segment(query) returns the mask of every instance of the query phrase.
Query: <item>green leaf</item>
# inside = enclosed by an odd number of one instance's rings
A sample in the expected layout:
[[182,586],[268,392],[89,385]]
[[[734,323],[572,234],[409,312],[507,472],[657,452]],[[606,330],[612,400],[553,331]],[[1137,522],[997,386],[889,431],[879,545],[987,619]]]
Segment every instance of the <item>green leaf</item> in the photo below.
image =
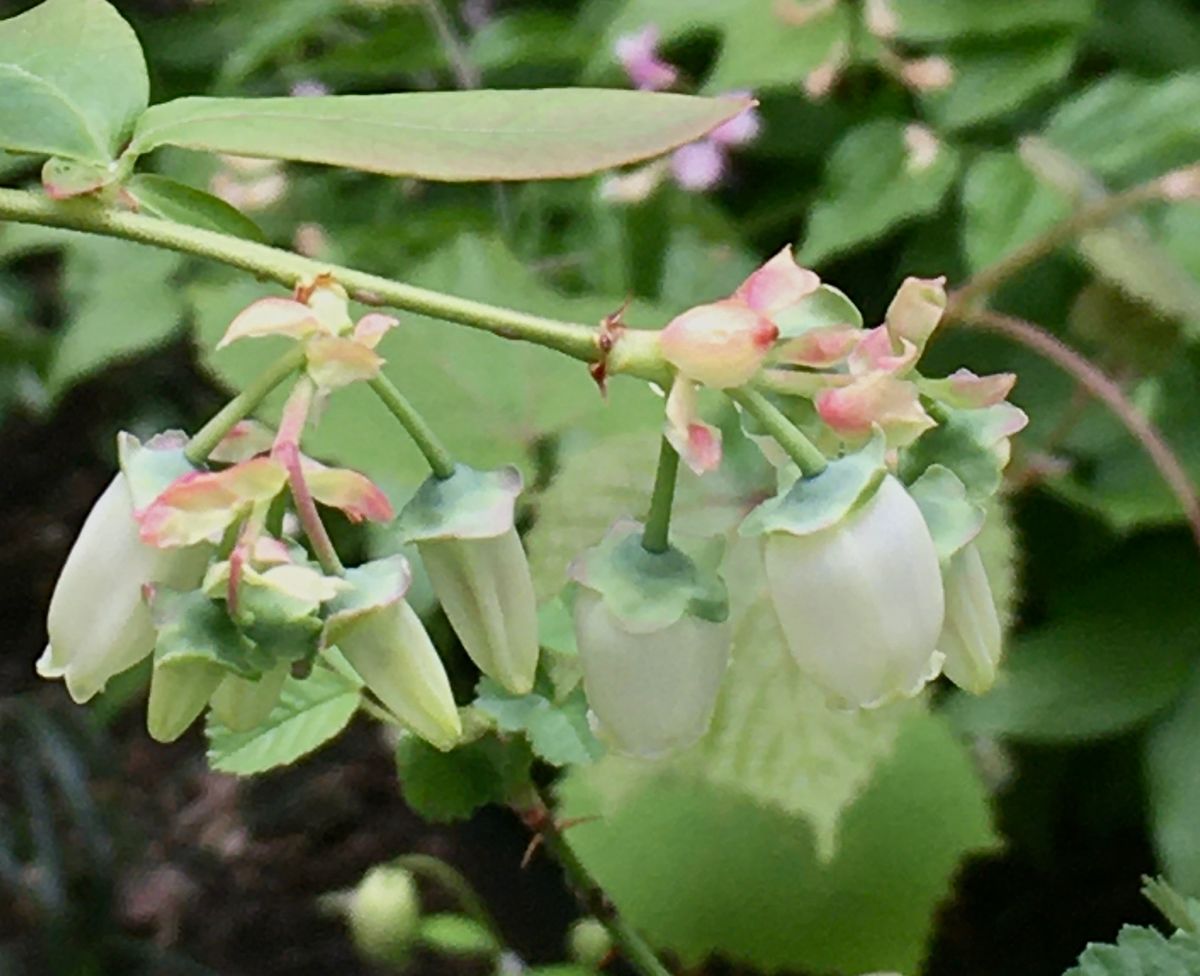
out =
[[[732,662],[723,684],[711,731],[692,752],[680,758],[678,765],[713,785],[747,797],[758,804],[806,821],[813,832],[816,857],[827,864],[836,854],[841,816],[870,782],[877,765],[891,756],[903,722],[920,707],[910,700],[876,710],[840,711],[829,708],[822,693],[794,666],[770,603],[760,595],[736,621]],[[755,544],[741,544],[752,553],[741,552],[739,560],[728,564],[761,580]]]
[[558,703],[536,692],[524,695],[513,695],[485,677],[479,684],[475,706],[479,711],[491,717],[503,732],[525,734],[534,753],[548,763],[558,766],[590,763],[603,754],[603,749],[591,731],[587,717],[587,703],[581,690],[574,691]]
[[204,151],[322,163],[396,176],[411,176],[440,181],[521,180],[577,177],[655,156],[700,137],[747,107],[744,98],[705,99],[677,94],[595,89],[547,89],[518,91],[481,91],[245,99],[184,98],[150,108],[139,121],[130,151],[138,155],[167,144]]
[[1200,654],[1200,619],[1195,612],[1194,593],[1200,590],[1200,579],[1189,545],[1165,541],[1144,541],[1107,553],[1091,572],[1082,576],[1050,611],[1046,622],[1012,639],[995,688],[982,698],[957,694],[947,703],[947,713],[964,732],[1035,742],[1068,742],[1118,734],[1147,722],[1179,698]]
[[359,706],[359,688],[336,672],[317,666],[306,679],[287,678],[279,701],[260,728],[245,732],[233,732],[221,725],[210,713],[206,726],[209,765],[216,771],[244,775],[250,775],[293,762],[316,749],[341,732],[353,717]]
[[1200,939],[1190,933],[1178,932],[1169,938],[1152,929],[1139,927],[1123,926],[1114,945],[1090,944],[1079,958],[1078,964],[1066,972],[1063,976],[1177,976],[1200,972]]
[[[451,323],[405,315],[402,326],[384,339],[378,350],[387,361],[385,372],[424,414],[436,419],[437,431],[457,457],[481,469],[516,463],[531,473],[526,454],[540,437],[563,430],[656,430],[662,422],[662,402],[644,383],[619,376],[610,381],[607,399],[602,398],[583,365],[571,366],[560,354],[536,345],[509,341]],[[622,304],[621,299],[564,297],[543,285],[498,242],[465,235],[404,277],[417,285],[560,318],[593,323]],[[363,470],[373,478],[416,484],[428,474],[428,464],[398,430],[395,421],[370,390],[360,384],[335,392],[306,447],[313,455]],[[236,312],[270,291],[248,279],[192,289],[201,345],[209,350],[206,361],[232,388],[244,384],[278,355],[285,346],[271,340],[237,344],[217,352],[211,351]],[[626,313],[627,322],[650,326],[666,320],[666,316],[650,306],[636,302]],[[275,397],[266,416],[275,417],[283,398]],[[385,450],[381,450],[380,431],[389,432]]]
[[106,0],[46,0],[40,5],[0,24],[0,148],[102,163],[114,158],[138,116],[148,104],[148,77],[140,46],[131,28]]
[[1063,81],[1069,73],[1075,59],[1078,43],[1071,37],[1059,37],[1016,43],[1010,42],[994,49],[953,52],[950,57],[955,73],[954,82],[944,90],[930,93],[923,99],[932,117],[945,130],[955,130],[978,124],[1012,112],[1039,92]]
[[1150,734],[1146,742],[1146,763],[1152,833],[1159,860],[1172,884],[1188,895],[1200,897],[1200,821],[1196,818],[1200,805],[1200,778],[1198,764],[1200,753],[1200,679],[1194,676],[1188,692]]
[[670,767],[659,768],[632,787],[614,807],[606,809],[600,797],[624,768],[609,761],[571,772],[562,787],[564,817],[604,814],[602,819],[574,825],[566,838],[623,915],[658,946],[678,953],[687,968],[698,966],[711,952],[768,971],[781,969],[825,972],[916,971],[924,953],[933,909],[945,895],[960,858],[994,843],[985,798],[964,749],[939,719],[917,713],[905,721],[894,751],[844,815],[837,855],[822,864],[814,837],[803,821]]
[[[1127,214],[1106,224],[1089,230],[1080,236],[1076,245],[1080,253],[1100,275],[1130,296],[1141,300],[1168,316],[1176,317],[1200,331],[1200,284],[1175,263],[1158,245],[1145,221],[1136,215]],[[1105,188],[1087,169],[1043,140],[1030,138],[1021,143],[1021,158],[1040,180],[1070,198],[1076,205],[1104,200]]]
[[64,288],[70,312],[58,339],[48,377],[48,385],[53,395],[59,395],[80,379],[117,360],[159,345],[173,334],[181,323],[183,304],[177,289],[170,280],[183,261],[174,253],[117,240],[83,236],[68,232],[53,232],[53,240],[65,243]]
[[141,211],[165,219],[264,243],[265,239],[262,231],[255,222],[223,200],[208,193],[166,177],[154,174],[136,174],[124,184],[124,188],[137,202]]
[[943,143],[929,164],[909,154],[905,141],[905,125],[897,120],[884,119],[866,123],[850,131],[834,148],[828,162],[819,198],[813,207],[803,245],[797,258],[803,263],[813,265],[877,239],[903,223],[936,211],[958,172],[959,152]]
[[969,167],[963,185],[963,246],[969,268],[974,271],[995,263],[1071,214],[1072,209],[1066,197],[1040,182],[1015,153],[990,152],[980,155]]
[[909,41],[927,42],[978,36],[1006,35],[1025,31],[1057,27],[1076,28],[1088,25],[1094,8],[1093,0],[1040,0],[1036,3],[982,3],[977,0],[890,0],[897,22],[897,36]]
[[1200,72],[1194,71],[1148,80],[1118,73],[1110,74],[1058,108],[1043,131],[1043,137],[1056,148],[1104,178],[1130,182],[1148,178],[1200,158]]
[[479,808],[488,804],[505,802],[511,788],[528,769],[530,759],[528,751],[521,743],[501,741],[493,736],[486,736],[444,753],[414,735],[401,736],[396,752],[397,769],[404,799],[409,807],[425,819],[438,822],[447,822],[467,819]]
[[433,915],[422,918],[418,929],[417,938],[425,947],[439,953],[456,956],[491,956],[500,952],[503,948],[489,930],[478,922],[468,917],[447,913]]
[[722,35],[719,53],[705,83],[705,89],[712,92],[773,87],[797,83],[849,44],[855,13],[845,5],[833,5],[799,24],[791,24],[779,16],[776,0],[694,0],[685,4],[674,0],[626,0],[610,23],[592,67],[615,65],[612,47],[617,38],[653,23],[661,32],[666,42],[711,29]]

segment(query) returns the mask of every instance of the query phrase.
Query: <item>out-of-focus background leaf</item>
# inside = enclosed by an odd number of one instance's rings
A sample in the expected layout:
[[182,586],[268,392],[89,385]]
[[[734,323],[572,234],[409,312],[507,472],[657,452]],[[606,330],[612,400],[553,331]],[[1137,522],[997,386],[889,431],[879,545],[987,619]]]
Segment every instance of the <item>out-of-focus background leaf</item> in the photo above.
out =
[[[760,101],[758,137],[726,151],[723,179],[703,192],[684,190],[668,164],[643,172],[645,196],[620,202],[608,176],[551,183],[443,185],[298,163],[238,161],[165,147],[147,156],[129,189],[145,209],[451,293],[590,324],[619,309],[632,326],[659,327],[681,309],[728,294],[753,267],[787,243],[877,322],[905,274],[946,275],[951,288],[1017,251],[1083,206],[1200,159],[1200,14],[1188,0],[412,0],[117,0],[145,48],[152,103],[193,95],[247,97],[314,95],[580,85],[630,88],[612,49],[619,36],[653,25],[686,93],[749,91]],[[725,413],[726,467],[701,481],[684,472],[675,524],[684,541],[726,535],[725,571],[735,584],[736,650],[710,736],[672,763],[644,766],[608,757],[569,772],[559,785],[568,816],[599,816],[567,828],[567,837],[633,923],[687,970],[1060,976],[1092,941],[1078,973],[1141,976],[1166,959],[1185,966],[1194,943],[1120,925],[1156,922],[1138,894],[1140,875],[1162,871],[1183,893],[1200,897],[1200,555],[1177,501],[1128,429],[1034,350],[959,324],[939,334],[927,354],[929,370],[1017,371],[1014,401],[1030,414],[982,548],[1011,629],[997,687],[977,700],[941,687],[925,700],[854,716],[829,711],[792,667],[758,592],[754,554],[730,535],[740,517],[774,488],[773,473]],[[244,773],[309,753],[297,766],[248,780],[208,770],[199,731],[169,748],[148,743],[141,721],[145,674],[131,671],[85,713],[33,675],[49,593],[74,531],[112,471],[114,431],[194,428],[280,348],[268,339],[215,352],[215,341],[241,306],[280,289],[227,268],[130,244],[7,224],[0,227],[0,622],[0,906],[0,970],[22,975],[106,973],[375,974],[318,899],[400,852],[421,851],[455,862],[481,891],[512,948],[531,966],[561,962],[574,904],[544,858],[519,871],[528,831],[507,811],[486,808],[530,762],[591,757],[568,647],[553,669],[564,702],[496,700],[514,728],[543,716],[540,759],[490,733],[448,758],[351,718],[358,692],[335,686],[326,702],[287,701],[270,733],[249,739],[214,729],[213,766]],[[645,515],[663,401],[644,384],[617,377],[603,397],[583,367],[546,350],[404,314],[380,347],[390,375],[470,464],[517,463],[528,484],[520,515],[541,601],[557,596],[572,558],[619,517]],[[1154,202],[1077,238],[1010,278],[991,299],[996,309],[1033,321],[1109,374],[1197,483],[1200,479],[1200,202]],[[400,504],[425,474],[420,457],[365,390],[335,393],[308,447],[316,457],[367,469]],[[478,678],[432,600],[416,598],[465,701]],[[348,561],[395,548],[386,535],[331,523]],[[3,185],[36,186],[42,158],[0,153]],[[416,953],[408,971],[470,976],[480,963]],[[104,134],[124,126],[136,83],[114,88]],[[904,68],[924,61],[945,84],[921,87]],[[300,737],[286,709],[321,713]],[[7,0],[0,15],[29,9],[30,0]]]

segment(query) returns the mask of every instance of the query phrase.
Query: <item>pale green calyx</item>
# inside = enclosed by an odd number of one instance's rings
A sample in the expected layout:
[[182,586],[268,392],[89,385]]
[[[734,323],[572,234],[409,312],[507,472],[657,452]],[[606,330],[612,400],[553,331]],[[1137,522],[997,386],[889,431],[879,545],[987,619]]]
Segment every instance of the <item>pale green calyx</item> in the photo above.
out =
[[704,569],[678,548],[671,546],[661,552],[650,552],[642,546],[643,525],[632,520],[623,520],[614,524],[600,544],[580,555],[571,566],[570,575],[575,584],[601,595],[608,609],[630,632],[646,632],[666,627],[685,616],[715,623],[724,622],[728,615],[728,599],[725,584],[715,572]]
[[862,449],[832,461],[818,474],[797,480],[788,490],[760,504],[745,518],[739,529],[740,535],[751,536],[778,532],[798,536],[805,536],[831,528],[845,519],[871,497],[882,481],[887,471],[885,463],[886,439],[877,427],[872,437]]
[[935,545],[939,560],[943,565],[977,537],[982,529],[986,516],[983,507],[970,499],[965,486],[959,477],[947,467],[937,464],[929,466],[919,478],[908,486],[908,490],[921,512]]
[[439,539],[479,539],[500,536],[513,527],[515,501],[523,487],[520,472],[512,466],[490,471],[480,471],[461,464],[455,465],[453,474],[446,478],[429,476],[398,515],[396,528],[405,541],[416,542]]

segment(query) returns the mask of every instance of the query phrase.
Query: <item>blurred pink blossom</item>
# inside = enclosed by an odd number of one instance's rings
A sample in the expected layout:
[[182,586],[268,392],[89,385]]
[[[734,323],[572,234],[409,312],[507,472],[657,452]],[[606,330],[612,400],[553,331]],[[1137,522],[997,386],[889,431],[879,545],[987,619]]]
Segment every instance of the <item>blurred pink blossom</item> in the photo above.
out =
[[637,89],[656,91],[670,88],[678,80],[678,72],[676,68],[659,57],[657,51],[660,35],[658,28],[651,24],[634,33],[623,35],[616,40],[614,47],[615,55]]

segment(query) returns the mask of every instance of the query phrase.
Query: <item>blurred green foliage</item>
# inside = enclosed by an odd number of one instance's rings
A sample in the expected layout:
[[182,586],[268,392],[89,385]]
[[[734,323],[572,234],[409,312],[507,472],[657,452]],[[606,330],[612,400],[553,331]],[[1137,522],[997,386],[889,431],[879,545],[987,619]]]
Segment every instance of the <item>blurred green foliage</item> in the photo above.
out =
[[[509,186],[424,184],[297,164],[249,168],[168,148],[150,158],[157,174],[224,195],[277,244],[449,293],[590,323],[630,300],[626,321],[653,328],[684,308],[727,293],[753,265],[786,243],[862,306],[872,324],[905,274],[948,275],[951,287],[1012,254],[1085,204],[1200,159],[1200,14],[1183,0],[894,0],[889,4],[807,0],[515,0],[440,6],[458,40],[448,47],[428,2],[297,0],[163,4],[118,1],[146,47],[155,102],[188,94],[269,95],[322,87],[342,94],[487,86],[626,85],[611,48],[620,35],[654,23],[690,91],[752,89],[761,102],[762,134],[736,151],[722,186],[691,194],[668,180],[633,204],[606,199],[599,179]],[[1134,808],[1168,878],[1187,894],[1200,895],[1200,560],[1179,505],[1128,430],[1035,351],[963,326],[947,329],[930,354],[938,365],[1020,374],[1014,400],[1032,416],[1009,472],[1012,517],[996,516],[989,572],[1011,599],[1013,627],[1000,683],[980,700],[954,693],[861,715],[831,714],[788,668],[772,623],[754,601],[754,563],[733,547],[725,559],[744,589],[735,659],[710,738],[667,767],[637,768],[610,758],[570,774],[562,788],[568,814],[604,817],[568,837],[634,924],[691,964],[713,951],[764,969],[917,971],[938,905],[953,897],[953,876],[968,855],[994,850],[1008,827],[1057,809],[1039,793],[1060,763],[1088,763],[1088,746],[1107,741],[1139,756],[1145,776],[1093,777],[1082,795],[1100,810]],[[557,593],[572,555],[597,541],[614,516],[644,514],[661,406],[646,385],[618,377],[602,399],[584,369],[546,350],[408,315],[381,347],[390,377],[432,418],[455,452],[478,466],[517,462],[533,487],[528,544],[541,597]],[[183,329],[211,382],[234,390],[275,354],[271,341],[212,349],[234,312],[272,288],[227,269],[130,244],[7,225],[0,228],[0,422],[35,423],[108,365],[150,355]],[[1004,282],[994,306],[1036,322],[1108,372],[1159,430],[1194,482],[1200,477],[1200,200],[1153,203],[1082,235]],[[367,391],[351,388],[334,396],[311,443],[314,454],[371,472],[401,502],[425,468]],[[444,761],[419,745],[400,749],[407,799],[433,816],[460,818],[501,793],[487,738]],[[773,486],[730,436],[727,469],[700,485],[684,478],[678,524],[683,533],[723,533]],[[1185,967],[1195,959],[1194,936],[1165,938],[1127,932],[1109,954],[1091,948],[1075,973],[1121,976],[1149,973],[1161,941]],[[307,751],[284,712],[269,734],[247,743],[228,733],[214,737],[215,768],[247,772]],[[282,710],[321,709],[330,730],[350,720],[358,693],[338,686],[320,703],[285,700]],[[952,79],[934,91],[905,79],[902,65],[944,58]],[[17,187],[37,179],[36,159],[0,155],[0,180]],[[541,699],[496,705],[518,725],[550,707]],[[582,752],[581,712],[553,711]]]

